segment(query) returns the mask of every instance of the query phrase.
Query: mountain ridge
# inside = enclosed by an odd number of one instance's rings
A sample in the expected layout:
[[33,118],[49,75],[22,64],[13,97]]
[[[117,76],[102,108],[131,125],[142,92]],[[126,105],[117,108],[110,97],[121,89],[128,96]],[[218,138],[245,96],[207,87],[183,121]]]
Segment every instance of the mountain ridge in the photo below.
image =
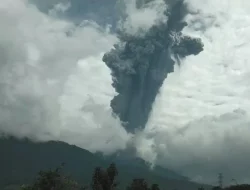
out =
[[122,163],[121,161],[116,162],[116,158],[107,157],[103,159],[99,156],[88,151],[80,148],[74,145],[70,145],[66,143],[58,141],[52,141],[40,143],[35,143],[27,139],[18,140],[18,139],[11,137],[9,138],[0,138],[0,155],[4,155],[0,157],[0,174],[1,178],[0,183],[0,188],[12,184],[18,185],[22,184],[29,183],[33,180],[37,173],[41,170],[58,167],[61,163],[65,163],[64,172],[69,175],[69,174],[81,183],[86,184],[90,182],[94,168],[98,166],[103,167],[107,167],[112,162],[116,163],[119,173],[119,180],[122,187],[124,187],[131,182],[133,178],[144,178],[151,183],[157,183],[161,186],[169,186],[169,188],[163,188],[166,189],[173,189],[173,188],[190,190],[195,189],[201,185],[190,181],[183,180],[183,177],[178,175],[171,179],[164,173],[171,170],[164,169],[159,172],[152,170],[145,165],[136,163],[126,162]]

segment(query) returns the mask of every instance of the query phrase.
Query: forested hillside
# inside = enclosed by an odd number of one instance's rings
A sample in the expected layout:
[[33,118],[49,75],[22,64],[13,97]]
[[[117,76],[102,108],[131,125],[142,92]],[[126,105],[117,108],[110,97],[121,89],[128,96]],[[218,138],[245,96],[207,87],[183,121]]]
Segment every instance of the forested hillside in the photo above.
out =
[[150,183],[156,183],[167,188],[164,189],[184,189],[186,190],[197,189],[200,185],[189,181],[184,177],[164,168],[157,167],[155,170],[151,170],[142,160],[136,159],[127,161],[116,159],[116,157],[108,157],[105,159],[97,154],[93,154],[86,150],[61,142],[34,143],[28,140],[19,140],[12,138],[5,139],[0,139],[0,177],[0,187],[5,187],[9,185],[17,184],[17,185],[29,183],[33,180],[37,173],[41,170],[45,170],[51,168],[55,168],[62,163],[65,163],[64,170],[65,173],[70,175],[80,183],[83,184],[88,184],[91,179],[93,171],[96,166],[107,167],[112,162],[116,162],[119,173],[118,182],[119,180],[121,186],[124,186],[135,178],[143,178]]

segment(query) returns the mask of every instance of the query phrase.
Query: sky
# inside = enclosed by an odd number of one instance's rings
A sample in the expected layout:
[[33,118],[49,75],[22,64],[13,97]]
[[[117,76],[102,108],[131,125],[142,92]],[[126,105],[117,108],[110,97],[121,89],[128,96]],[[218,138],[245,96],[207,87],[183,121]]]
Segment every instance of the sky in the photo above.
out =
[[[188,35],[201,38],[204,44],[204,51],[196,56],[189,56],[182,61],[180,66],[176,65],[175,70],[165,81],[156,100],[146,128],[135,134],[129,134],[121,125],[119,119],[113,116],[110,106],[110,101],[116,93],[111,85],[110,71],[101,60],[103,53],[107,52],[118,40],[115,34],[110,29],[109,24],[113,23],[112,19],[93,21],[84,15],[68,14],[75,5],[71,2],[62,0],[46,1],[10,0],[1,0],[0,5],[0,82],[0,131],[4,133],[14,135],[21,138],[28,137],[38,141],[61,140],[89,150],[93,152],[98,151],[108,154],[125,148],[128,143],[132,140],[139,156],[149,162],[160,164],[183,174],[196,181],[216,184],[218,172],[224,172],[225,183],[231,183],[232,177],[239,182],[249,182],[250,152],[250,113],[250,66],[248,52],[250,45],[250,2],[246,0],[202,0],[185,0],[188,10],[188,14],[185,19],[189,25],[182,31]],[[146,31],[159,19],[164,19],[161,14],[162,8],[160,0],[155,5],[143,10],[137,10],[134,6],[134,0],[116,4],[116,10],[123,10],[129,14],[129,18],[122,26],[129,32],[135,35],[139,27]],[[96,7],[103,7],[89,15],[98,15],[90,18],[100,18],[115,8],[104,8],[104,4]]]

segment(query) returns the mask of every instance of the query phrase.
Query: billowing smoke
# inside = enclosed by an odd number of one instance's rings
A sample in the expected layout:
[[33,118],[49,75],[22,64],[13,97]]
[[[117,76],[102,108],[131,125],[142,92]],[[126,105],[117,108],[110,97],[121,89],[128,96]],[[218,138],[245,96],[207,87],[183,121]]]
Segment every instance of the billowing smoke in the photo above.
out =
[[[125,124],[126,127],[130,132],[139,127],[144,128],[147,122],[155,98],[158,93],[160,88],[168,73],[173,72],[175,62],[171,56],[173,55],[177,59],[185,57],[189,55],[196,55],[204,49],[200,39],[183,35],[181,31],[187,24],[182,21],[184,16],[185,8],[182,1],[177,1],[171,4],[165,4],[165,1],[155,1],[148,1],[146,3],[135,0],[133,8],[138,10],[136,15],[129,14],[119,31],[119,41],[110,52],[104,55],[103,60],[112,71],[113,82],[112,84],[118,94],[114,98],[111,102],[111,106],[113,110]],[[150,19],[142,23],[140,19]],[[144,14],[150,16],[145,18]]]

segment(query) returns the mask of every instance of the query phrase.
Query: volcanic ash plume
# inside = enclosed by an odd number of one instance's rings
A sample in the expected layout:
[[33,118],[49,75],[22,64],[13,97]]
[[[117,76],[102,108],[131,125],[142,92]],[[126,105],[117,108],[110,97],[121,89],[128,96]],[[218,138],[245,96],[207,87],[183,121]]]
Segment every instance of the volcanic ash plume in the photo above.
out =
[[[136,128],[141,127],[143,128],[147,122],[154,100],[163,82],[169,73],[173,71],[174,64],[183,58],[189,55],[198,55],[203,49],[203,44],[199,38],[193,38],[182,34],[182,29],[188,24],[182,21],[185,14],[185,7],[182,0],[174,3],[168,3],[163,13],[165,19],[156,19],[153,25],[145,31],[145,28],[139,28],[136,33],[129,32],[125,25],[127,25],[130,16],[128,15],[124,23],[124,27],[119,29],[119,36],[120,42],[116,44],[112,50],[103,56],[103,60],[111,70],[113,83],[112,84],[118,94],[112,99],[111,104],[114,113],[118,115],[126,127],[128,131],[132,131]],[[153,4],[157,1],[150,1],[146,3],[141,3],[137,2],[137,11],[140,12],[140,10],[159,8]],[[164,2],[165,6],[168,2]]]

